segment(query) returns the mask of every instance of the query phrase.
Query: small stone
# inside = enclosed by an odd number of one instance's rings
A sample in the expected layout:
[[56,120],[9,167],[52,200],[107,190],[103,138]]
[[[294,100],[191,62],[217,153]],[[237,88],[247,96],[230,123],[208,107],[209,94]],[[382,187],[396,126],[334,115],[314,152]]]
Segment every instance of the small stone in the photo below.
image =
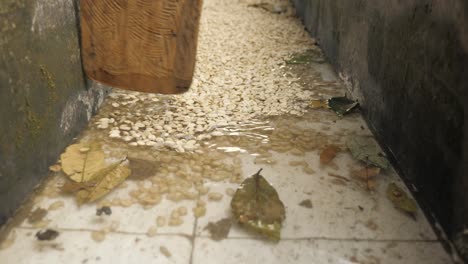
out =
[[122,130],[126,131],[130,131],[131,129],[131,127],[127,125],[121,125],[118,127]]
[[120,104],[114,102],[113,104],[112,102],[112,106],[116,108],[120,106]]

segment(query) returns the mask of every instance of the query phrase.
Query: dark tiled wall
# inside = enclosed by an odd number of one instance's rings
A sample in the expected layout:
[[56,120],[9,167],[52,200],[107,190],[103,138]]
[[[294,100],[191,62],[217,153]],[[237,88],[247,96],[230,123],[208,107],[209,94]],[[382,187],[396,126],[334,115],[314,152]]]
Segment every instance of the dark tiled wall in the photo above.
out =
[[86,124],[104,98],[106,89],[94,85],[89,85],[82,73],[79,48],[76,1],[72,0],[50,0],[46,1],[28,0],[1,0],[0,5],[0,226],[6,221],[39,181],[47,174],[48,166],[54,163],[63,149]]

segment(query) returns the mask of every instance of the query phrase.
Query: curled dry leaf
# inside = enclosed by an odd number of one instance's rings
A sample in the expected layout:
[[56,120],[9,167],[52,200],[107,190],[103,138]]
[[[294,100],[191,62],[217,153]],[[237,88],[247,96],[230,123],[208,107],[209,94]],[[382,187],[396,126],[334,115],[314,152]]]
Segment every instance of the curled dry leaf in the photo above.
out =
[[234,217],[242,226],[259,233],[274,241],[279,241],[282,223],[285,218],[285,208],[276,191],[266,180],[263,176],[260,175],[261,170],[254,175],[246,179],[237,190],[231,202],[231,207]]
[[[97,172],[106,167],[105,162],[105,157],[104,153],[101,149],[101,146],[97,143],[92,143],[86,144],[83,143],[79,144],[75,144],[68,146],[62,155],[61,153],[62,169],[67,176],[71,179],[76,182],[87,182],[91,180],[95,176]],[[80,151],[85,148],[89,148],[87,152]]]
[[342,116],[349,113],[350,112],[358,106],[358,102],[349,99],[345,97],[333,97],[328,100],[328,105],[337,115]]
[[408,196],[409,195],[394,183],[390,183],[387,188],[387,192],[386,193],[389,200],[393,203],[395,207],[407,213],[413,217],[415,217],[415,215],[417,211],[417,205],[415,201]]
[[320,155],[320,162],[322,165],[326,165],[330,163],[336,156],[339,149],[337,146],[331,145],[327,145],[322,151]]
[[36,238],[41,241],[48,241],[53,240],[59,236],[59,232],[52,229],[47,229],[43,231],[38,231],[36,234]]

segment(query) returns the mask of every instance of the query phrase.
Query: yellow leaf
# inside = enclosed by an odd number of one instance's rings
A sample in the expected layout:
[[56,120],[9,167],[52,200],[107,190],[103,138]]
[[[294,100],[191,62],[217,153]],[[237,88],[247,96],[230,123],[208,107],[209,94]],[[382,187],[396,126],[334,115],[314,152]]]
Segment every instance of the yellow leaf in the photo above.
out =
[[[92,180],[92,177],[99,171],[105,167],[105,156],[99,144],[95,143],[83,144],[74,144],[69,146],[66,150],[61,156],[62,165],[62,169],[67,176],[71,179],[76,182],[86,182]],[[83,151],[85,149],[88,151]]]
[[86,183],[81,190],[76,193],[76,197],[79,204],[87,203],[95,201],[103,197],[120,184],[129,176],[131,172],[129,168],[127,159],[126,159],[102,169],[93,175],[91,183]]

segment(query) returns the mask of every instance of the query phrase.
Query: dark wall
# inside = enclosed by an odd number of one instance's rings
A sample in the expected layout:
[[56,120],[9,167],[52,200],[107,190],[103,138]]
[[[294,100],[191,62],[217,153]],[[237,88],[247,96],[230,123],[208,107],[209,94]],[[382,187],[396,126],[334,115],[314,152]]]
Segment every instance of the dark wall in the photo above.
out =
[[415,195],[433,211],[449,235],[453,237],[468,226],[468,181],[467,175],[468,154],[467,97],[468,83],[468,2],[463,0],[354,0],[295,0],[296,7],[307,28],[318,41],[331,62],[348,82],[350,93],[360,101],[365,117],[381,141],[388,149],[406,178],[417,187]]
[[76,16],[76,2],[69,0],[0,0],[0,226],[5,222],[32,189],[48,171],[48,166],[54,163],[62,150],[88,121],[104,98],[105,89],[96,85],[88,86],[82,73],[79,48],[78,31]]

